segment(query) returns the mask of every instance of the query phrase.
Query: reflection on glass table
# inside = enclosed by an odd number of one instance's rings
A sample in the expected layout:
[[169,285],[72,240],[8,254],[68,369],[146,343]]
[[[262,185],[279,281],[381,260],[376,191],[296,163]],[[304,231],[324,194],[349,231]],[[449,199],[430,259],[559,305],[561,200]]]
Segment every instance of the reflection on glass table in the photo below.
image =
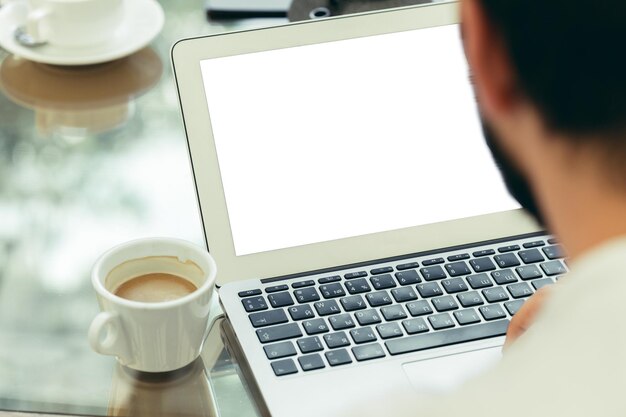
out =
[[35,111],[35,125],[40,136],[49,136],[58,133],[68,136],[82,136],[101,133],[120,127],[128,120],[132,113],[134,99],[152,88],[160,79],[163,67],[162,61],[152,48],[146,48],[126,58],[104,64],[85,67],[61,67],[36,63],[13,56],[5,58],[0,65],[0,83],[6,96],[15,103]]
[[107,408],[107,415],[119,417],[136,416],[163,417],[167,416],[194,417],[211,417],[228,415],[246,417],[254,417],[258,414],[245,386],[239,378],[240,373],[238,365],[231,361],[222,341],[225,336],[221,320],[215,326],[208,338],[202,356],[188,366],[176,371],[160,374],[152,374],[135,371],[116,364],[113,372],[110,396]]
[[208,377],[203,360],[199,358],[191,364],[180,370],[161,375],[146,374],[131,370],[118,364],[114,372],[108,411],[107,415],[116,417],[129,416],[144,416],[155,417],[175,415],[180,416],[204,416],[211,417],[218,416]]

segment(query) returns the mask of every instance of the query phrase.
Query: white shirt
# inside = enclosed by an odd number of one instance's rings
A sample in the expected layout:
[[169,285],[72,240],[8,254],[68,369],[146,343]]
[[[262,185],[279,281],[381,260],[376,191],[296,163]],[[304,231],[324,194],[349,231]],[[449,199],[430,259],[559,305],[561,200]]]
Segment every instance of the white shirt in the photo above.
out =
[[428,416],[445,417],[535,417],[539,416],[594,417],[626,416],[626,237],[607,243],[591,251],[572,264],[570,272],[559,281],[531,327],[506,351],[498,364],[485,374],[465,384],[459,391],[443,397],[431,398],[398,396],[391,387],[378,398],[365,401],[364,409],[340,411],[341,415],[353,417],[424,417]]

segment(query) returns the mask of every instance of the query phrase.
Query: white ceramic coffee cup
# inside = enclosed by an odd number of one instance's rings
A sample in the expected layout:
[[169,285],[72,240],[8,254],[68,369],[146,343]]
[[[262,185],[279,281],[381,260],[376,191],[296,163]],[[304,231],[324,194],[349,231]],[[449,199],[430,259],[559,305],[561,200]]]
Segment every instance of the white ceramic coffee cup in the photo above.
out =
[[[89,329],[88,338],[93,349],[98,353],[115,356],[122,365],[144,372],[167,372],[186,366],[199,356],[210,326],[209,319],[210,306],[216,277],[216,264],[210,254],[203,249],[183,240],[167,238],[148,238],[129,242],[115,247],[101,256],[94,266],[92,273],[92,284],[96,292],[101,311],[94,319]],[[122,298],[112,293],[123,283],[138,276],[157,272],[175,274],[188,280],[198,287],[196,291],[175,300],[151,303],[134,301]]]
[[124,1],[134,1],[132,0],[28,0],[28,12],[25,24],[25,31],[36,43],[47,43],[60,47],[86,47],[101,44],[111,39],[123,22],[124,14]]

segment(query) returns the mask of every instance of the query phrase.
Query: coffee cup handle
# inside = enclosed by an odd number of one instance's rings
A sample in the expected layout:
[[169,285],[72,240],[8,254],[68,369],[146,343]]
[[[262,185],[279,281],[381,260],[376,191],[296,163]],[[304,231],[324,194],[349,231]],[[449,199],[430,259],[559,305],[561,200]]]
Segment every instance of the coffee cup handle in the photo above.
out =
[[34,10],[29,13],[26,19],[26,31],[35,43],[47,42],[48,40],[44,35],[44,31],[42,27],[44,21],[50,14],[49,10],[40,8]]
[[123,329],[120,317],[117,313],[105,312],[100,312],[91,323],[88,334],[88,339],[91,346],[94,351],[101,354],[116,356],[124,363],[128,363],[130,358],[129,349],[124,338],[122,337]]

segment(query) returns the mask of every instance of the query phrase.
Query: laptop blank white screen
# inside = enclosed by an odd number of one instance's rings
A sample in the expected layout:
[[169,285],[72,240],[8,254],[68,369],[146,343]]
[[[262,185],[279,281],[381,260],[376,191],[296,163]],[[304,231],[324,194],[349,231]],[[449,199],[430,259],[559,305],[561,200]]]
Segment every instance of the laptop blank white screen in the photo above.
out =
[[439,27],[205,60],[200,63],[236,254],[238,256],[515,209],[520,207],[508,194],[484,141],[457,25]]

